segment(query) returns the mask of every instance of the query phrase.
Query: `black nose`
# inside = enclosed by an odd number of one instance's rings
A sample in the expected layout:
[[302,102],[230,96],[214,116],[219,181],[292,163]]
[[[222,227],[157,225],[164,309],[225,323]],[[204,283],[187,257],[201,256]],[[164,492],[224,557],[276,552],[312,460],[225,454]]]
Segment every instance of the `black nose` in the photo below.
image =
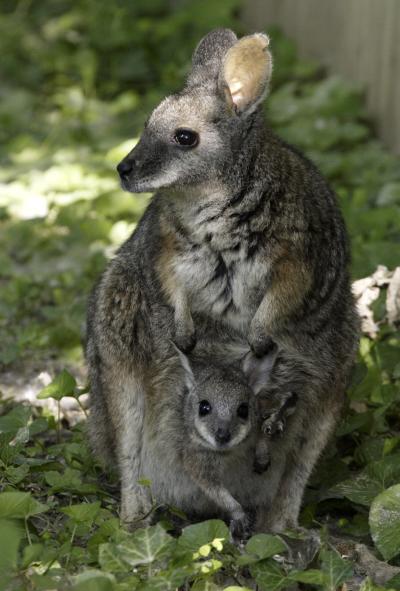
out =
[[119,164],[118,163],[117,170],[122,180],[127,179],[127,178],[132,171],[134,167],[134,160],[123,159]]
[[218,443],[223,444],[227,443],[230,441],[231,437],[229,430],[221,428],[218,428],[217,432],[216,430],[215,438]]

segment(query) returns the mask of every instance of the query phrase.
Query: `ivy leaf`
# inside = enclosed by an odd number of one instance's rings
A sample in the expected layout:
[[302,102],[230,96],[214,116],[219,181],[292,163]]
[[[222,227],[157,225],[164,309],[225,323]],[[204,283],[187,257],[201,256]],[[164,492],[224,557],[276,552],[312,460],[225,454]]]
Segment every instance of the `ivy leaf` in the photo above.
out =
[[175,591],[183,585],[188,577],[188,569],[174,567],[164,573],[160,573],[148,580],[145,584],[141,583],[140,591]]
[[330,550],[322,550],[320,554],[321,564],[321,568],[324,575],[324,589],[327,591],[335,591],[338,587],[352,576],[353,572],[352,564],[342,559],[336,551]]
[[371,533],[375,545],[381,553],[385,560],[389,560],[400,553],[400,484],[397,484],[384,491],[375,498],[371,506],[369,517],[369,521]]
[[99,550],[99,561],[103,569],[113,572],[123,572],[127,570],[127,566],[133,568],[139,565],[150,564],[155,561],[167,557],[175,545],[175,540],[169,535],[165,531],[159,524],[153,527],[139,529],[131,535],[126,535],[119,543],[111,543],[101,544]]
[[0,517],[11,518],[27,518],[33,515],[39,514],[47,511],[49,507],[41,503],[32,497],[31,493],[23,492],[4,492],[0,494]]
[[204,522],[188,526],[183,531],[181,536],[178,541],[178,546],[181,550],[193,553],[198,551],[200,547],[210,544],[216,539],[223,540],[229,540],[229,531],[225,523],[220,520],[209,520]]
[[112,574],[103,572],[98,570],[87,570],[75,576],[73,580],[73,591],[112,591],[117,588],[115,578]]
[[258,562],[250,566],[250,570],[251,574],[254,578],[262,591],[279,591],[291,585],[292,582],[279,565],[271,559]]
[[134,533],[132,537],[125,542],[118,545],[118,549],[124,561],[132,567],[142,564],[148,564],[165,557],[170,553],[171,547],[175,545],[175,540],[159,525],[156,526],[139,529]]
[[75,397],[75,393],[77,385],[75,378],[71,374],[64,369],[61,373],[56,376],[52,382],[38,393],[37,398],[39,399],[52,398],[59,401],[65,396],[70,396]]
[[367,506],[369,507],[372,501],[383,489],[381,483],[377,480],[372,478],[366,472],[361,472],[354,477],[337,484],[329,490],[329,493],[333,495],[342,495],[351,501],[358,504]]
[[325,581],[325,574],[321,570],[313,569],[308,569],[310,570],[295,572],[291,572],[289,576],[291,580],[307,584],[314,585],[323,585]]
[[113,573],[126,572],[127,566],[125,562],[120,555],[117,545],[113,543],[105,543],[99,545],[98,556],[98,561],[103,570]]

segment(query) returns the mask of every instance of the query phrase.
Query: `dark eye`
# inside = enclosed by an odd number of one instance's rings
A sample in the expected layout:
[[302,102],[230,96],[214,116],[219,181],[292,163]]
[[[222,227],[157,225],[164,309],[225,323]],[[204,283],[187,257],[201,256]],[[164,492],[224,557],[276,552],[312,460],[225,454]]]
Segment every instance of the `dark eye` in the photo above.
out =
[[202,400],[199,404],[199,414],[200,416],[204,416],[210,413],[212,408],[210,403],[206,400]]
[[174,141],[184,148],[190,148],[194,147],[198,144],[199,138],[198,134],[190,129],[180,128],[175,131],[174,137]]
[[242,403],[238,408],[237,410],[237,414],[240,418],[245,419],[247,419],[248,418],[249,410],[248,404],[244,403]]

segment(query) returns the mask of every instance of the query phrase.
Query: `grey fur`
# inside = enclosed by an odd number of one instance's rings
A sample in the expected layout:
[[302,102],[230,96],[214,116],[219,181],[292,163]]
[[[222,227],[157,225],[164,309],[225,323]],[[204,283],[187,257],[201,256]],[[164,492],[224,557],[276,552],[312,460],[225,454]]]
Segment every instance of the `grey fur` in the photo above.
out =
[[[268,385],[268,396],[275,397],[291,392],[298,393],[297,410],[288,418],[285,436],[271,443],[272,467],[266,474],[265,510],[259,512],[257,528],[277,530],[296,523],[305,484],[338,419],[351,366],[357,347],[359,328],[349,281],[349,248],[344,224],[334,195],[314,165],[265,126],[259,103],[268,86],[266,38],[259,35],[264,47],[259,67],[260,78],[241,110],[227,96],[221,69],[236,46],[233,32],[217,30],[200,43],[192,72],[183,91],[164,100],[152,113],[136,148],[124,159],[123,187],[133,192],[160,189],[151,202],[132,236],[124,243],[100,279],[89,303],[87,352],[92,388],[91,436],[95,449],[115,452],[121,475],[123,517],[129,521],[145,513],[149,503],[137,480],[142,471],[142,449],[154,380],[160,375],[162,365],[171,355],[171,338],[186,339],[189,349],[194,341],[194,328],[209,357],[221,355],[227,363],[238,359],[234,350],[249,344],[259,357],[275,343],[278,351]],[[183,127],[198,131],[200,140],[196,148],[183,150],[174,142],[175,129]],[[191,318],[190,335],[184,334]]]

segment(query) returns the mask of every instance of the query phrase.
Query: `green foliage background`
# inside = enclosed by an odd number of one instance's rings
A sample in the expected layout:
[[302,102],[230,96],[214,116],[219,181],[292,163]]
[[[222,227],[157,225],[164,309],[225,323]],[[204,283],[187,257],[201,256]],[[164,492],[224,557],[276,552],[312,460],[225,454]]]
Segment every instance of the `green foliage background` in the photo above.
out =
[[[191,53],[201,36],[215,26],[230,26],[240,34],[245,32],[238,19],[239,0],[140,0],[101,2],[90,0],[2,0],[0,21],[0,366],[16,373],[32,360],[45,370],[50,360],[81,365],[81,339],[87,293],[115,248],[131,233],[150,196],[131,196],[120,191],[114,167],[132,146],[150,109],[166,94],[179,88],[189,65]],[[262,589],[283,589],[302,579],[303,585],[334,589],[351,576],[351,567],[325,542],[313,561],[300,568],[272,560],[273,554],[286,553],[279,538],[253,539],[244,554],[227,542],[227,529],[219,522],[189,528],[177,541],[160,526],[130,537],[118,527],[116,494],[111,484],[98,485],[99,470],[88,453],[81,425],[67,430],[50,414],[4,400],[0,420],[0,520],[0,579],[8,589],[174,589],[190,580],[195,590],[226,588],[217,575],[223,571],[237,585],[244,587],[243,565]],[[273,88],[266,105],[269,122],[284,138],[300,147],[318,164],[338,192],[352,240],[354,278],[371,274],[379,263],[392,268],[399,264],[400,230],[400,161],[382,148],[365,111],[362,92],[334,77],[326,77],[318,65],[297,60],[294,44],[269,27],[275,61]],[[355,379],[349,394],[348,409],[337,436],[308,489],[301,523],[309,527],[328,526],[377,548],[380,557],[400,565],[400,441],[399,422],[400,334],[383,322],[377,339],[363,338]],[[82,396],[72,376],[63,373],[43,396]],[[384,318],[379,301],[376,318]],[[365,578],[364,589],[374,588]],[[152,550],[143,556],[143,546]],[[400,588],[394,579],[390,588]]]

